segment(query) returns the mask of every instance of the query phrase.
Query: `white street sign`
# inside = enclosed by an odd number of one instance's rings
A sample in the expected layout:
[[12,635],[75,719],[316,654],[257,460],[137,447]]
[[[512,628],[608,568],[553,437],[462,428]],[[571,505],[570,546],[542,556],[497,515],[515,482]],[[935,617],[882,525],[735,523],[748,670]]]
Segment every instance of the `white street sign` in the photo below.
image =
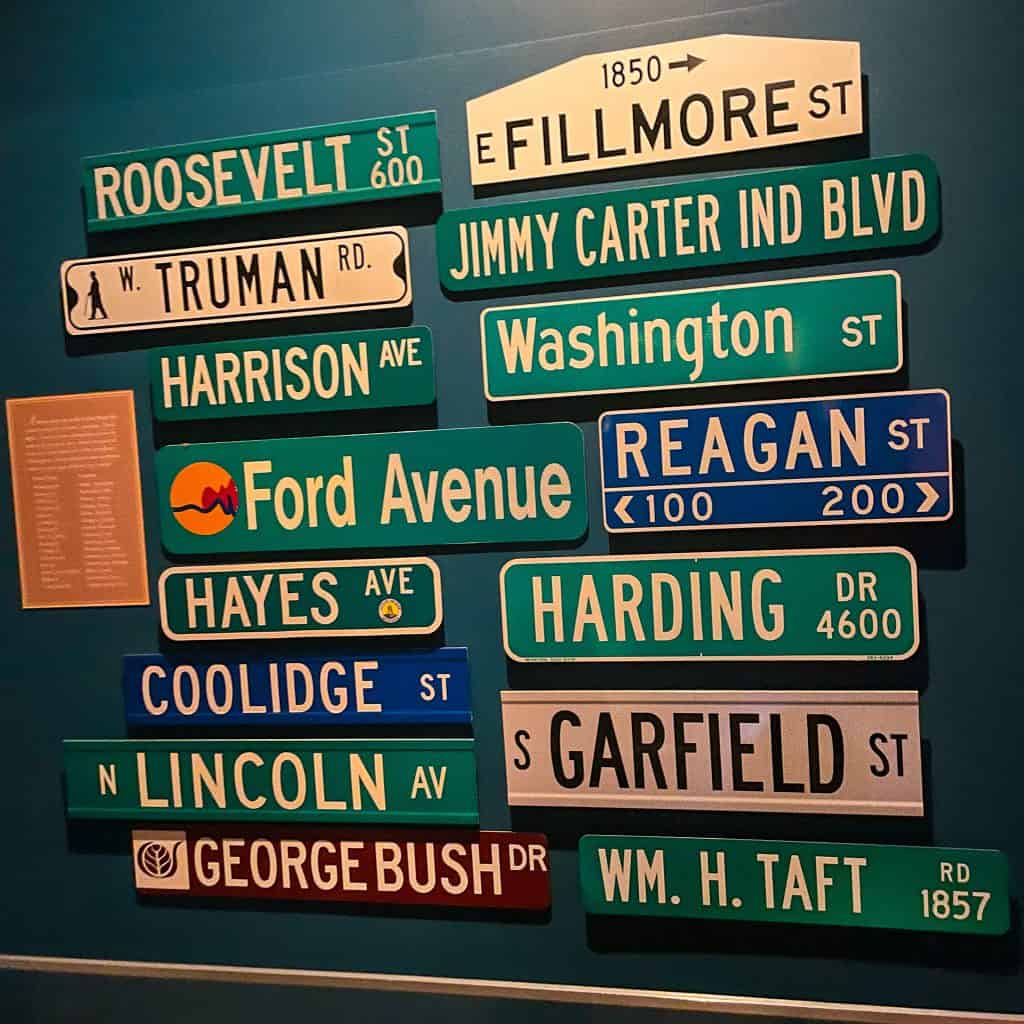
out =
[[62,295],[66,330],[73,335],[116,332],[408,306],[412,300],[406,228],[393,227],[160,252],[64,261],[61,267]]
[[909,691],[504,691],[501,697],[509,806],[555,806],[923,816],[923,799],[917,693]]
[[862,130],[860,48],[857,42],[732,35],[719,35],[580,57],[466,102],[471,183],[486,185],[666,162],[860,134]]

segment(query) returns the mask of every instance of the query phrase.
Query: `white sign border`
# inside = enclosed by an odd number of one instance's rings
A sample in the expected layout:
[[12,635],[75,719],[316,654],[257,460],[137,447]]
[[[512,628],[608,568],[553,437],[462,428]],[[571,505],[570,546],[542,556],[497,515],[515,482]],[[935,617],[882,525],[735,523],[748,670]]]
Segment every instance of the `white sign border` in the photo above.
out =
[[[949,521],[954,515],[954,487],[952,457],[952,431],[951,396],[945,388],[928,388],[900,391],[779,399],[687,406],[674,406],[644,409],[610,410],[601,414],[598,421],[599,463],[603,526],[608,534],[627,534],[781,528],[790,527],[911,525]],[[950,488],[949,509],[946,515],[878,519],[860,518],[729,524],[676,524],[633,528],[610,526],[608,522],[604,470],[604,437],[602,426],[606,416],[680,411],[685,412],[727,407],[733,408],[903,396],[931,395],[943,395],[946,405],[946,474]],[[763,480],[743,481],[746,486],[784,486],[788,483],[803,482],[819,482],[814,477],[806,480]],[[849,479],[862,481],[878,478],[881,474],[867,474]],[[721,486],[713,484],[691,484],[686,489]],[[885,478],[896,476],[914,476],[914,474],[885,474]],[[823,484],[834,478],[820,478]]]
[[[503,649],[510,660],[521,664],[582,663],[729,662],[801,662],[808,661],[831,662],[893,662],[906,661],[916,653],[920,645],[920,629],[918,567],[912,554],[904,548],[896,546],[879,547],[786,549],[730,551],[677,552],[638,554],[516,558],[504,563],[499,573],[499,588]],[[573,657],[559,656],[528,658],[513,653],[509,646],[505,579],[508,569],[518,564],[539,565],[557,563],[592,562],[636,562],[662,560],[697,560],[705,558],[753,558],[795,555],[877,554],[894,553],[905,558],[910,568],[914,632],[912,646],[904,653],[893,655],[799,655],[788,656],[711,655],[624,657]]]
[[[342,560],[328,560],[175,566],[165,569],[159,577],[158,586],[161,630],[168,639],[180,641],[275,639],[398,636],[404,635],[419,636],[430,635],[439,628],[443,620],[442,590],[440,568],[433,559],[421,556],[414,556],[407,558],[397,558]],[[242,571],[326,567],[360,568],[394,565],[426,565],[431,571],[434,583],[435,618],[429,627],[412,627],[334,630],[327,629],[282,631],[276,630],[239,632],[212,632],[181,634],[172,631],[168,626],[165,584],[169,577],[191,573],[229,573]]]
[[[134,253],[101,257],[64,260],[60,265],[61,299],[65,333],[77,337],[205,326],[228,323],[247,323],[264,320],[321,315],[337,315],[360,311],[408,307],[412,304],[412,278],[408,231],[401,225],[301,236],[255,240],[181,249]],[[381,234],[396,234],[400,239],[406,267],[405,291],[400,300],[327,307],[315,309],[257,313],[253,315],[236,315],[180,319],[84,330],[71,324],[67,292],[67,273],[72,267],[170,257],[284,245],[324,240],[372,236]]]
[[[813,276],[767,281],[750,281],[697,288],[638,293],[512,305],[485,307],[480,314],[480,337],[484,391],[487,401],[495,403],[638,393],[657,391],[687,391],[698,388],[743,386],[749,384],[776,383],[878,375],[896,373],[903,368],[905,357],[902,306],[902,281],[899,273],[893,269]],[[618,300],[655,298],[685,294],[692,295],[755,287],[767,288],[777,286],[881,276],[892,276],[896,283],[897,341],[897,364],[890,369],[843,371],[833,373],[744,379],[728,381],[709,381],[608,389],[543,392],[497,397],[491,393],[487,367],[487,350],[484,318],[489,313],[570,305],[581,306]]]

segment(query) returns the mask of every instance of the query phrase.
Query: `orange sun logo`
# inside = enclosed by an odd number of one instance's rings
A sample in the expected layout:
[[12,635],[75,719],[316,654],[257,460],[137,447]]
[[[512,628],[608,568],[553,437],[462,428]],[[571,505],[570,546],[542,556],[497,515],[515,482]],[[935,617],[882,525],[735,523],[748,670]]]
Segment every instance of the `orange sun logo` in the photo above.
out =
[[177,522],[185,529],[194,534],[207,536],[216,534],[227,528],[233,521],[238,509],[239,499],[237,485],[228,472],[212,462],[196,462],[185,467],[178,472],[171,485],[169,499],[171,510]]

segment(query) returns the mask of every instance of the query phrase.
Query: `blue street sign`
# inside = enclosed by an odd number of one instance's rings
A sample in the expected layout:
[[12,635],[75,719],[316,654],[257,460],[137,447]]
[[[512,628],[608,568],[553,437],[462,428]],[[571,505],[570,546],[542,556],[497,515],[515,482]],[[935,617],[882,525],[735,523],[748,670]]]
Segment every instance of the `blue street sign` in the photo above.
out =
[[465,647],[447,647],[431,651],[382,654],[346,654],[331,658],[297,656],[239,662],[196,662],[168,659],[158,654],[124,655],[122,677],[127,722],[131,726],[232,725],[305,725],[422,723],[437,724],[465,724],[471,721],[468,654]]
[[947,520],[953,512],[949,394],[942,389],[614,412],[600,416],[603,516],[608,532],[850,524],[873,522],[925,522]]

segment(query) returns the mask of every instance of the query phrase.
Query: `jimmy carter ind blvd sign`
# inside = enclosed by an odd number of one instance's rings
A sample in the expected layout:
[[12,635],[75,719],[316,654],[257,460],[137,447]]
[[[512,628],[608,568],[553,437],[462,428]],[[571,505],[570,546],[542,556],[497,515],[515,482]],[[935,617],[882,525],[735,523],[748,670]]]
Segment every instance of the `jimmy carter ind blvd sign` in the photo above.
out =
[[399,226],[347,232],[130,255],[67,260],[60,267],[65,328],[72,335],[96,334],[402,307],[412,304],[407,229]]
[[733,35],[719,35],[580,57],[466,102],[471,179],[474,186],[633,166],[859,134],[862,129],[860,48],[857,42]]
[[167,549],[178,554],[342,548],[572,540],[585,533],[588,517],[582,432],[574,423],[551,423],[362,435],[302,438],[166,446],[157,453],[161,535]]
[[919,244],[931,239],[939,229],[939,192],[936,168],[928,156],[917,154],[752,173],[450,211],[439,217],[436,234],[440,282],[449,290],[490,289],[801,257],[836,254]]
[[409,653],[339,654],[329,658],[294,655],[276,660],[249,657],[245,662],[171,660],[159,654],[124,655],[122,681],[127,721],[130,726],[177,727],[190,724],[240,726],[345,725],[425,723],[468,724],[471,720],[467,648],[445,648]]
[[923,805],[917,694],[913,692],[707,691],[505,691],[501,695],[509,805],[601,807],[922,816]]
[[533,833],[486,832],[452,829],[346,829],[331,827],[246,826],[193,826],[177,831],[132,831],[135,888],[144,893],[185,893],[194,897],[242,898],[539,910],[551,905],[547,837]]
[[296,740],[178,740],[65,740],[63,746],[69,818],[368,822],[476,824],[476,771],[472,739]]
[[912,555],[900,548],[841,549],[520,559],[505,563],[500,579],[505,652],[516,661],[784,660],[887,660],[908,658],[918,647],[917,570]]
[[480,315],[485,393],[490,401],[702,387],[725,384],[887,373],[900,369],[903,359],[900,275],[891,270],[839,275],[489,308]]
[[427,326],[413,326],[394,330],[383,329],[302,335],[157,349],[150,353],[150,375],[154,416],[162,420],[203,419],[285,413],[358,410],[384,407],[425,405],[436,401],[432,334]]
[[1001,935],[1009,929],[1008,865],[1005,855],[995,850],[951,849],[876,845],[752,840],[590,835],[579,840],[579,872],[584,907],[588,913],[865,927],[980,935]]
[[946,520],[952,513],[952,478],[949,394],[935,390],[606,413],[600,419],[603,506],[606,529],[618,532],[760,526],[817,525]]
[[442,622],[441,580],[438,566],[429,558],[411,557],[404,559],[361,560],[178,567],[165,570],[158,581],[162,630],[171,640],[274,639],[296,637],[350,637],[431,634]]
[[88,157],[82,161],[82,179],[89,231],[103,231],[175,221],[241,215],[312,206],[389,199],[441,190],[436,113],[432,111]]

